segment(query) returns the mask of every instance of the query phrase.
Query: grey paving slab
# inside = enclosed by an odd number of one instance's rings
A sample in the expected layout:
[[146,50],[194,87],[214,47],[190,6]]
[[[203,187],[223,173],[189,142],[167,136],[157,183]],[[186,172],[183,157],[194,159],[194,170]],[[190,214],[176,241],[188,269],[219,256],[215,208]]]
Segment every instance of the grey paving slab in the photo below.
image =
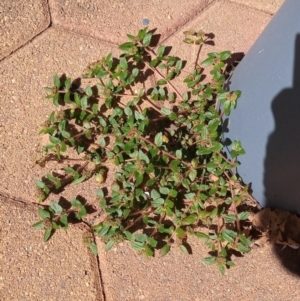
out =
[[283,3],[286,0],[230,0],[232,1],[246,5],[251,7],[256,8],[263,11],[268,12],[272,14],[276,13],[276,12]]
[[59,231],[47,243],[43,243],[42,232],[34,229],[30,226],[37,221],[36,208],[31,207],[4,197],[0,196],[0,297],[1,301],[55,301],[59,300],[72,301],[102,301],[103,297],[96,259],[88,250],[82,241],[82,236],[85,230],[74,226],[65,231]]
[[47,2],[47,0],[16,0],[12,1],[1,1],[0,6],[0,60],[27,42],[49,26],[50,24],[50,17]]
[[139,29],[143,27],[142,23],[143,19],[150,19],[149,27],[153,28],[157,28],[163,39],[168,36],[181,26],[198,14],[214,0],[193,0],[179,1],[175,2],[171,0],[160,1],[158,0],[142,0],[138,1],[134,0],[112,1],[108,0],[80,0],[76,1],[60,0],[50,0],[49,3],[51,10],[52,20],[54,24],[58,24],[70,30],[116,43],[120,43],[128,33],[135,34]]
[[43,124],[54,108],[50,100],[46,100],[44,87],[52,85],[53,75],[66,73],[69,77],[76,78],[81,76],[84,69],[90,63],[96,61],[111,52],[115,46],[57,28],[52,28],[44,32],[31,42],[0,63],[0,78],[2,89],[0,97],[0,157],[1,191],[10,195],[20,197],[28,201],[36,201],[35,194],[34,179],[39,177],[44,171],[33,163],[38,159],[41,146],[41,138],[38,134]]
[[[107,252],[103,251],[104,247],[102,243],[98,242],[101,255],[101,268],[107,301],[137,301],[141,300],[148,301],[180,301],[247,300],[264,301],[275,300],[297,300],[300,293],[300,289],[298,285],[299,277],[285,269],[274,253],[273,246],[269,245],[255,249],[243,257],[233,259],[236,265],[228,271],[226,276],[221,275],[215,266],[208,266],[202,262],[202,258],[207,256],[207,250],[202,241],[198,240],[190,240],[193,251],[193,255],[185,255],[175,246],[168,255],[162,257],[158,254],[153,258],[147,258],[137,253],[126,243],[117,246]],[[290,250],[281,250],[279,246],[278,252],[287,252],[286,256],[291,258],[295,265],[299,264],[298,254],[291,255]]]

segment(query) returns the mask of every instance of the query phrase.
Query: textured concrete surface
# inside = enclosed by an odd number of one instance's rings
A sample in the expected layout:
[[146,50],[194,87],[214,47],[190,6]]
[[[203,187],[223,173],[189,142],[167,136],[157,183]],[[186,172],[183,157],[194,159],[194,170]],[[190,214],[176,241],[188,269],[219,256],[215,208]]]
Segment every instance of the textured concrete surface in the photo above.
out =
[[137,1],[130,1],[126,0],[122,1],[98,0],[79,0],[75,2],[64,0],[49,0],[53,24],[57,24],[67,29],[115,43],[122,42],[128,33],[134,33],[142,27],[143,18],[149,20],[149,27],[154,28],[158,28],[161,35],[161,39],[164,39],[198,14],[214,0],[194,0],[178,1],[175,5],[174,1],[145,0]]
[[1,1],[0,6],[0,60],[36,36],[50,25],[50,18],[48,5],[46,0],[30,0],[26,1],[22,0],[16,0],[12,1]]
[[[102,246],[100,256],[102,260],[100,264],[103,276],[103,282],[107,301],[125,301],[140,300],[171,301],[176,300],[185,301],[230,300],[265,301],[298,300],[300,290],[296,288],[299,281],[299,275],[293,274],[285,269],[279,260],[275,260],[273,247],[269,245],[253,250],[243,257],[233,259],[237,266],[227,271],[227,275],[223,276],[214,266],[208,266],[201,261],[206,255],[207,250],[200,240],[191,240],[190,244],[193,250],[193,255],[185,255],[175,246],[170,253],[163,257],[158,254],[155,258],[145,258],[136,252],[126,243],[117,246],[107,253],[103,252],[104,246],[100,243],[98,245]],[[290,259],[290,265],[299,265],[299,253],[295,255],[279,246],[279,252],[286,252],[285,257]]]
[[[43,139],[37,135],[41,125],[53,109],[50,101],[45,100],[43,87],[51,84],[53,75],[66,73],[73,78],[79,77],[87,65],[110,52],[118,53],[116,44],[124,40],[127,33],[135,33],[142,25],[142,19],[150,19],[149,28],[156,28],[165,44],[173,47],[174,54],[190,60],[194,54],[189,45],[182,44],[182,32],[187,29],[201,29],[215,34],[215,46],[204,46],[201,56],[208,52],[228,49],[234,52],[246,52],[272,17],[282,1],[276,0],[253,1],[243,0],[228,1],[222,0],[187,0],[175,5],[173,0],[160,1],[154,0],[148,1],[52,0],[18,1],[3,0],[0,5],[0,177],[0,300],[8,301],[17,300],[27,301],[38,300],[131,300],[239,300],[297,300],[299,294],[297,270],[299,266],[299,253],[287,253],[286,257],[291,261],[280,262],[276,254],[287,250],[273,249],[270,245],[254,250],[244,258],[236,258],[237,267],[230,270],[224,279],[214,268],[202,264],[200,259],[206,255],[206,248],[197,241],[192,241],[194,255],[184,256],[176,247],[169,256],[147,259],[136,254],[126,243],[116,247],[109,253],[104,253],[102,243],[98,241],[99,257],[92,257],[82,241],[84,229],[72,225],[68,231],[56,233],[48,243],[42,241],[42,232],[31,228],[31,224],[37,220],[35,203],[37,198],[33,181],[45,172],[34,164]],[[97,184],[87,182],[81,188],[80,193],[88,202],[92,202]],[[75,190],[62,192],[65,198],[74,197]]]
[[37,221],[36,212],[36,207],[28,206],[21,202],[14,201],[0,196],[0,223],[1,227],[0,246],[0,297],[1,301],[29,300],[32,301],[51,300],[73,300],[88,301],[103,300],[101,285],[97,268],[97,261],[95,257],[91,255],[88,249],[82,242],[82,236],[85,230],[78,227],[73,227],[65,231],[61,231],[55,235],[48,243],[44,243],[42,239],[42,233],[32,228],[31,225]]
[[256,8],[260,10],[264,11],[268,13],[274,14],[283,3],[285,0],[243,0],[230,0],[232,1]]
[[41,138],[38,134],[40,128],[54,108],[49,100],[45,99],[44,87],[52,84],[54,74],[62,75],[65,71],[69,77],[76,78],[81,76],[84,69],[89,63],[97,60],[111,51],[115,47],[107,43],[66,31],[60,28],[50,28],[10,57],[2,62],[0,72],[1,80],[5,88],[5,97],[2,97],[0,107],[0,133],[1,143],[0,170],[2,177],[1,190],[30,201],[35,195],[34,179],[39,177],[40,169],[34,163],[39,155]]

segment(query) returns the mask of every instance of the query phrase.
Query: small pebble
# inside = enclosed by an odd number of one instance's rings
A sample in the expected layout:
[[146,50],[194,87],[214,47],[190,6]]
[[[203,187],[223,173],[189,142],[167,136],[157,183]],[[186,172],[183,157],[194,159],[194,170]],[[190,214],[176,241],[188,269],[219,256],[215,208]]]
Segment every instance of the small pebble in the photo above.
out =
[[147,26],[149,23],[149,19],[143,19],[142,24],[144,25],[142,26]]

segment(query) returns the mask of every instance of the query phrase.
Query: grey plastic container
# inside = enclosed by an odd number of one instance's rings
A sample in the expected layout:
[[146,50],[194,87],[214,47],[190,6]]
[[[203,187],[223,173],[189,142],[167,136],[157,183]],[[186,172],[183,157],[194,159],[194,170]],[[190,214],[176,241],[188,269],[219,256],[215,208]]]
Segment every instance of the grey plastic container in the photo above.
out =
[[245,155],[238,157],[241,164],[237,171],[246,184],[251,183],[252,194],[263,207],[272,206],[295,212],[300,214],[300,0],[286,0],[239,65],[235,70],[229,84],[231,90],[242,90],[242,95],[237,104],[237,109],[233,111],[228,120],[228,133],[223,134],[231,140],[241,140],[242,144],[246,151]]

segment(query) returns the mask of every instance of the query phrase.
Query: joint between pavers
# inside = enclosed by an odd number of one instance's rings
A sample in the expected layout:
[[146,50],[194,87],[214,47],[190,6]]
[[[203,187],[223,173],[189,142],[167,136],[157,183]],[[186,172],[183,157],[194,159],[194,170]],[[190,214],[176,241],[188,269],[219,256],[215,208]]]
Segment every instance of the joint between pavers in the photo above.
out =
[[48,21],[45,25],[44,29],[37,33],[32,37],[27,40],[27,41],[23,43],[19,46],[7,54],[1,59],[0,58],[0,63],[5,60],[8,59],[15,53],[21,49],[25,46],[33,41],[34,39],[42,34],[50,28],[52,27],[52,18],[48,1],[47,2],[47,9],[46,7],[47,13],[48,18],[47,16]]
[[177,31],[193,21],[199,14],[204,12],[210,8],[215,3],[219,1],[220,0],[214,0],[209,3],[204,4],[202,8],[197,9],[193,14],[189,15],[183,23],[178,23],[174,25],[172,32],[166,34],[161,40],[158,45],[162,44],[165,41],[169,38],[173,36]]

